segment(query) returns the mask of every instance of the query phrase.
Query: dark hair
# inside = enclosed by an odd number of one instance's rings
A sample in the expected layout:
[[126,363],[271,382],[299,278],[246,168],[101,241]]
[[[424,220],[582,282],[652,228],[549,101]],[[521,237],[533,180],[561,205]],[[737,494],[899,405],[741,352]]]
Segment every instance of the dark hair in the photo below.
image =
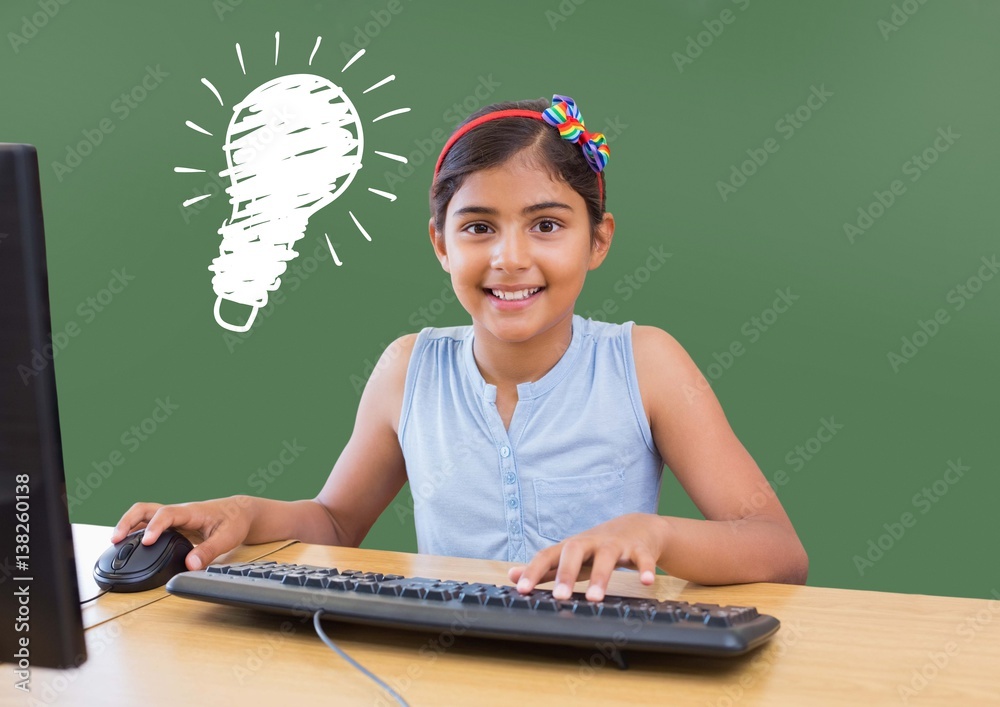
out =
[[[527,150],[556,176],[562,179],[584,199],[591,222],[591,246],[595,242],[596,228],[602,220],[606,195],[606,174],[602,173],[605,192],[603,200],[597,176],[586,160],[580,146],[563,139],[555,127],[541,120],[521,117],[507,117],[485,122],[465,134],[450,148],[431,187],[430,204],[435,226],[439,231],[443,231],[446,212],[451,199],[461,186],[466,176],[477,171],[501,165],[523,150]],[[541,112],[550,107],[551,101],[541,98],[536,100],[502,102],[489,105],[471,115],[455,129],[483,115],[501,110],[522,109]]]

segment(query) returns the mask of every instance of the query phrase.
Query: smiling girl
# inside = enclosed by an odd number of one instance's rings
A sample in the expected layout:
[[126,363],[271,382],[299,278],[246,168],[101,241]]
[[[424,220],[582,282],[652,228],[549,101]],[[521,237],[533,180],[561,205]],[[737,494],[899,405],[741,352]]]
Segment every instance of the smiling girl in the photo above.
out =
[[[294,538],[311,543],[357,546],[407,480],[411,486],[419,552],[514,561],[508,575],[522,593],[554,578],[556,598],[569,598],[576,580],[590,578],[586,598],[600,600],[615,567],[638,570],[641,583],[653,584],[656,566],[674,576],[704,584],[759,582],[805,583],[809,560],[787,516],[754,460],[735,436],[713,392],[692,359],[672,336],[658,327],[596,322],[573,313],[587,275],[606,259],[615,231],[615,219],[605,208],[608,147],[602,134],[587,132],[573,99],[556,94],[552,99],[488,105],[457,128],[440,154],[431,189],[430,242],[472,324],[448,328],[427,328],[394,341],[383,354],[361,397],[354,432],[315,499],[287,502],[244,496],[175,505],[136,503],[115,526],[113,543],[146,522],[146,545],[171,526],[197,531],[205,540],[188,554],[187,567],[197,570],[234,546]],[[661,516],[657,512],[664,463],[670,469],[706,519]]]

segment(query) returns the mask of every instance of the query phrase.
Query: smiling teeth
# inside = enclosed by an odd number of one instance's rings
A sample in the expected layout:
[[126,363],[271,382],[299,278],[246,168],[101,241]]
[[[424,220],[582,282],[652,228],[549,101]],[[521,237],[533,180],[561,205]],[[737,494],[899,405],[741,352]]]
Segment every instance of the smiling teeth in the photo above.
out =
[[519,300],[524,299],[538,292],[542,288],[535,288],[528,290],[524,290],[513,292],[505,292],[497,290],[491,290],[491,292],[495,297],[506,300]]

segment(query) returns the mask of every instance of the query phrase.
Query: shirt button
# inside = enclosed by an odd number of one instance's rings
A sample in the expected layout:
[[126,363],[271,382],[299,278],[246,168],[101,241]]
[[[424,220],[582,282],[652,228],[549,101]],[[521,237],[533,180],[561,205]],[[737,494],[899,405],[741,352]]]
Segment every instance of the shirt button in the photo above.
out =
[[515,476],[512,472],[508,472],[505,477],[505,480],[507,484],[513,484],[515,481]]
[[507,458],[510,454],[510,450],[508,446],[502,446],[499,451],[502,457]]
[[517,500],[515,497],[511,497],[508,502],[508,504],[511,508],[515,508],[517,505]]
[[520,528],[519,523],[515,522],[511,524],[511,532],[514,536],[518,536],[519,534]]

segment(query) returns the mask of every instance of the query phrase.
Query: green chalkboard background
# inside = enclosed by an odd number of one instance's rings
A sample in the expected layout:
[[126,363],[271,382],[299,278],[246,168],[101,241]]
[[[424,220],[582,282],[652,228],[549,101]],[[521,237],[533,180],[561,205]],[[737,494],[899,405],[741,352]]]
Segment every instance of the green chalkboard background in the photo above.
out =
[[[466,312],[441,296],[449,286],[426,241],[427,193],[434,158],[456,121],[485,102],[566,94],[579,101],[589,128],[606,131],[611,143],[608,200],[619,226],[611,256],[587,283],[576,310],[585,316],[661,326],[678,338],[709,378],[737,434],[776,488],[811,557],[810,585],[981,597],[1000,587],[998,352],[1000,315],[998,172],[1000,161],[1000,2],[852,0],[845,2],[518,0],[475,4],[426,0],[131,2],[16,0],[0,8],[0,141],[35,143],[41,162],[59,398],[72,521],[113,524],[134,500],[177,502],[245,493],[290,500],[315,496],[352,431],[360,384],[387,343],[422,326],[468,324]],[[309,70],[329,77],[355,98],[370,148],[410,156],[408,166],[367,153],[363,170],[345,195],[312,217],[292,273],[247,336],[229,335],[214,322],[210,265],[229,206],[213,174],[177,174],[174,166],[223,170],[222,138],[234,103],[268,78]],[[406,488],[373,529],[363,546],[416,551]],[[700,517],[674,478],[666,471],[660,513]],[[285,444],[305,448],[267,484],[257,470],[276,469]],[[671,254],[655,272],[645,269],[650,248]],[[799,298],[775,318],[776,290]],[[371,124],[372,117],[401,106],[412,111]],[[361,91],[391,73],[397,80],[365,95]],[[347,211],[361,219],[373,241],[361,238]],[[216,84],[227,106],[223,109],[200,80]],[[328,233],[344,266],[334,265],[323,235]],[[341,74],[345,61],[361,46],[366,55]],[[215,195],[186,209],[180,203],[202,192]],[[816,435],[825,422],[841,426],[833,437]],[[188,119],[216,134],[210,138],[184,126]],[[235,43],[242,46],[248,74],[240,72]],[[367,190],[368,186],[398,195],[394,203]],[[317,34],[323,42],[308,67]]]

